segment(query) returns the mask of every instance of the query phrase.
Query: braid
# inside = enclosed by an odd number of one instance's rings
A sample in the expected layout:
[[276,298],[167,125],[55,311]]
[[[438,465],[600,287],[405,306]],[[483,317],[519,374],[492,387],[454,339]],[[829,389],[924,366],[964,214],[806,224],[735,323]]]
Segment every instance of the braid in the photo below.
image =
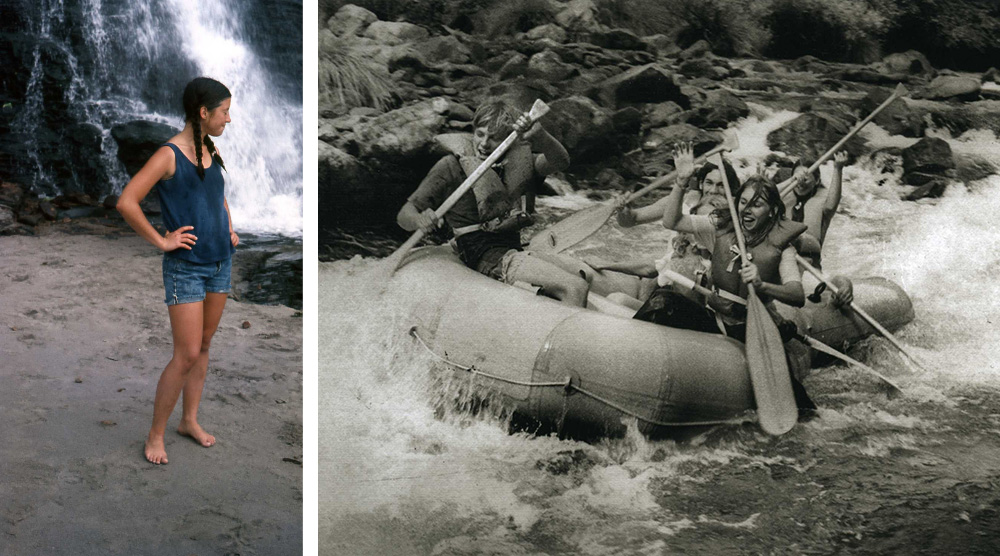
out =
[[204,139],[204,143],[208,148],[214,162],[215,163],[219,164],[221,168],[225,169],[225,165],[221,156],[215,147],[214,143],[210,137],[206,135]]
[[213,160],[224,166],[214,144],[208,136],[202,137],[200,118],[200,110],[203,106],[210,112],[220,105],[224,100],[231,97],[230,91],[221,83],[213,79],[204,77],[198,77],[189,82],[185,88],[183,95],[183,103],[185,115],[185,119],[191,123],[194,136],[193,138],[198,175],[203,181],[205,173],[203,162],[202,144],[207,147]]
[[194,135],[194,145],[197,164],[197,173],[203,181],[205,173],[203,164],[201,127],[199,119],[191,119]]

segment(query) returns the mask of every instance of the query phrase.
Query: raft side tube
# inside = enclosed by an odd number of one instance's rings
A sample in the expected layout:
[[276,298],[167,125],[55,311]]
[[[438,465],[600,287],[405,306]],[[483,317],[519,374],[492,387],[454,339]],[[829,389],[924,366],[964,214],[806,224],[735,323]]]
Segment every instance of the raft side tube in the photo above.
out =
[[[534,363],[533,382],[549,382],[570,379],[571,388],[534,388],[524,410],[541,421],[555,424],[560,432],[579,431],[615,436],[623,434],[630,413],[637,417],[642,433],[658,435],[664,426],[656,423],[675,423],[681,427],[701,422],[731,420],[755,407],[742,344],[722,336],[669,328],[649,323],[590,313],[577,313],[563,321],[550,332]],[[599,400],[582,391],[596,395],[610,403]]]

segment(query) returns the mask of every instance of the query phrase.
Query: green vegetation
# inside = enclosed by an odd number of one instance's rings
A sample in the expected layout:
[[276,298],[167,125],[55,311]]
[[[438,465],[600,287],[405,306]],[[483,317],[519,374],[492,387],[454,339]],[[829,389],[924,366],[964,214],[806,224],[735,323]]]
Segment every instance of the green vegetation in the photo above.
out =
[[321,106],[341,108],[345,111],[355,107],[372,107],[384,112],[391,104],[394,84],[384,69],[372,65],[362,56],[352,52],[349,48],[327,45],[327,48],[322,48],[319,53],[319,102]]

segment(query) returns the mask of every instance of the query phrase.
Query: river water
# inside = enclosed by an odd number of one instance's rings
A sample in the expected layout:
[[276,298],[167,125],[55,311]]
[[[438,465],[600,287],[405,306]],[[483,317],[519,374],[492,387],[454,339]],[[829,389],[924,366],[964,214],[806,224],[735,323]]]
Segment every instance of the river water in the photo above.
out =
[[[910,188],[865,157],[844,171],[844,197],[825,244],[824,269],[849,276],[884,276],[902,285],[912,298],[917,319],[896,334],[926,365],[927,373],[905,362],[883,338],[869,338],[849,352],[895,380],[906,393],[892,397],[867,374],[838,365],[815,369],[804,383],[821,408],[818,417],[777,438],[764,436],[754,424],[719,428],[683,443],[646,440],[631,423],[626,437],[592,443],[508,433],[504,414],[470,413],[451,401],[445,371],[406,334],[410,324],[404,311],[406,283],[381,292],[386,272],[374,258],[320,264],[320,545],[322,554],[541,554],[942,553],[991,553],[1000,542],[1000,347],[1000,224],[1000,177],[995,175],[970,185],[952,184],[942,198],[912,202],[899,200]],[[656,224],[626,231],[610,224],[572,251],[582,257],[661,256],[671,234]],[[737,126],[742,148],[731,156],[745,178],[768,153],[765,135],[797,114],[752,105],[752,115]],[[956,139],[945,136],[957,155],[978,155],[1000,166],[1000,144],[992,132],[974,131]],[[551,222],[594,201],[577,194],[542,201],[542,216]],[[872,126],[862,133],[873,149],[913,143]],[[821,169],[827,183],[832,164]]]

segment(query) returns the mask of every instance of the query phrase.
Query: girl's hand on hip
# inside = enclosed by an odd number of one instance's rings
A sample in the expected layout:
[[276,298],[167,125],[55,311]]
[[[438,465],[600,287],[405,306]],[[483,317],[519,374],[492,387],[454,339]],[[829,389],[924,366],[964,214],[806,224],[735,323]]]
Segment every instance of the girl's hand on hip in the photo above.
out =
[[231,230],[230,232],[230,236],[231,242],[233,247],[236,247],[239,243],[239,237],[235,232]]
[[186,233],[190,230],[193,230],[193,226],[183,226],[175,230],[166,234],[163,239],[161,250],[167,252],[181,248],[191,250],[197,241],[197,237],[190,233]]

